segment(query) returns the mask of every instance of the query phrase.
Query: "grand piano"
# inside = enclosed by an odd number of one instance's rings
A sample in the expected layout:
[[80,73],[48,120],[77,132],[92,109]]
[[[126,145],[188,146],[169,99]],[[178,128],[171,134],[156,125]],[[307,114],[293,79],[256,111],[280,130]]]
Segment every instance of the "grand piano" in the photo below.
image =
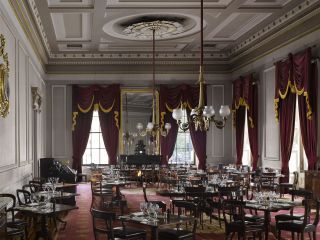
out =
[[[58,177],[60,182],[74,184],[76,183],[77,174],[75,170],[74,170],[68,166],[53,158],[41,158],[40,161],[40,178],[43,179],[47,179],[51,177]],[[73,197],[69,199],[64,199],[63,202],[65,204],[75,205],[76,204],[75,197]],[[67,192],[76,193],[76,186],[71,186],[63,189],[64,192]]]
[[136,166],[145,165],[160,165],[161,161],[161,155],[151,155],[140,154],[136,155],[120,155],[120,160],[122,165],[126,165],[124,164],[131,165],[138,165]]

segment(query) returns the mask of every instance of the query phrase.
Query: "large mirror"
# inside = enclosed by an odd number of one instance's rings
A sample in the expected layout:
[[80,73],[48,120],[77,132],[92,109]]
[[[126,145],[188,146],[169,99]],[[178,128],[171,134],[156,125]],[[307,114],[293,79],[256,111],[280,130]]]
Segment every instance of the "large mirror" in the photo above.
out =
[[[153,104],[153,90],[149,88],[150,89],[121,89],[121,121],[119,141],[120,141],[119,146],[120,154],[128,155],[141,154],[145,154],[149,155],[154,154],[159,154],[159,135],[154,140],[150,135],[146,134],[144,137],[142,132],[137,129],[138,124],[143,125],[143,130],[145,130],[148,122],[150,122],[152,118]],[[155,97],[155,112],[158,113],[159,107],[159,95],[156,90]],[[145,146],[144,150],[139,149],[136,145],[141,144],[142,142]],[[160,122],[159,121],[159,117],[156,113],[156,123]]]

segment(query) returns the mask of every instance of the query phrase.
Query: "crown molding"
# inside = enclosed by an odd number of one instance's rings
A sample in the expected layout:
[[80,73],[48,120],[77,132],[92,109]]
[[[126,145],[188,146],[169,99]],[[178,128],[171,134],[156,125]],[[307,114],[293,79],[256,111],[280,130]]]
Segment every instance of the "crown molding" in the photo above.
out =
[[[245,40],[238,44],[234,47],[228,52],[226,54],[231,58],[238,55],[243,49],[255,47],[258,42],[259,45],[260,41],[265,41],[266,37],[270,36],[275,30],[284,27],[284,29],[287,29],[286,25],[290,24],[290,22],[294,21],[298,16],[312,7],[314,7],[312,11],[317,11],[316,5],[319,5],[319,0],[305,0],[304,2],[297,6],[293,9],[291,11],[287,12],[271,23]],[[294,24],[297,25],[299,20],[302,20],[298,18]],[[273,38],[275,37],[274,35]]]
[[46,51],[43,46],[42,39],[39,35],[34,24],[30,13],[29,12],[28,7],[24,1],[8,0],[9,3],[19,23],[31,45],[33,50],[35,53],[39,61],[43,67],[44,70],[45,68],[45,64],[49,63],[48,62],[48,59]]

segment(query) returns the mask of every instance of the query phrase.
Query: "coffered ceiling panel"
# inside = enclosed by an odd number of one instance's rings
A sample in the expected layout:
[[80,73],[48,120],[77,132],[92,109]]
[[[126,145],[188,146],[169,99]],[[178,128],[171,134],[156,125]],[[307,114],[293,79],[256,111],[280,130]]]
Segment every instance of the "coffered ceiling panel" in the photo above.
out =
[[[66,64],[71,63],[102,64],[112,58],[124,59],[124,65],[135,59],[146,58],[152,59],[152,49],[151,44],[152,32],[149,25],[154,22],[161,23],[161,27],[156,32],[156,38],[157,60],[170,61],[189,59],[196,61],[199,57],[200,43],[200,0],[179,0],[175,1],[167,0],[22,0],[28,7],[28,13],[34,20],[34,26],[38,31],[47,52],[48,64]],[[204,38],[205,62],[231,62],[233,57],[241,54],[263,40],[270,38],[283,29],[319,7],[319,0],[204,0]]]
[[92,22],[92,17],[90,13],[83,13],[51,13],[52,21],[57,41],[87,41],[91,40]]
[[209,34],[209,39],[211,38],[214,40],[235,40],[237,39],[251,29],[252,29],[261,22],[269,16],[272,14],[270,13],[262,13],[258,14],[248,13],[233,13],[230,15]]
[[[49,8],[50,7],[88,7],[93,6],[94,2],[94,0],[47,0]],[[43,1],[45,0],[41,0]]]

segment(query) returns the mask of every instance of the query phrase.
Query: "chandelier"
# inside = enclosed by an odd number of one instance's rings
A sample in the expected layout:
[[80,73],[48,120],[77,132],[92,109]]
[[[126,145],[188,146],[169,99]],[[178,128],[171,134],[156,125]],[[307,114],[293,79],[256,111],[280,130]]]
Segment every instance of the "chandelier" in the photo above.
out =
[[195,127],[195,130],[208,131],[210,127],[210,122],[213,122],[217,128],[222,129],[225,125],[227,117],[230,113],[230,109],[228,105],[222,105],[219,112],[222,120],[215,119],[215,111],[213,106],[205,106],[204,91],[204,85],[205,83],[203,73],[204,69],[203,58],[203,0],[201,0],[201,20],[200,24],[201,42],[200,68],[199,77],[198,84],[199,82],[199,99],[198,106],[194,109],[192,109],[188,122],[182,122],[183,114],[182,105],[181,103],[181,108],[174,109],[172,115],[172,116],[177,122],[181,130],[186,131],[190,128],[190,124],[193,123]]
[[147,123],[146,129],[144,129],[144,127],[142,123],[137,123],[136,127],[140,136],[145,136],[148,134],[152,136],[154,140],[159,133],[162,137],[166,137],[168,134],[171,128],[171,124],[169,123],[165,123],[164,127],[156,123],[156,99],[155,78],[155,34],[156,30],[160,29],[162,25],[161,21],[153,21],[151,22],[145,22],[144,25],[146,27],[150,30],[152,31],[153,51],[153,78],[152,99],[152,121]]

